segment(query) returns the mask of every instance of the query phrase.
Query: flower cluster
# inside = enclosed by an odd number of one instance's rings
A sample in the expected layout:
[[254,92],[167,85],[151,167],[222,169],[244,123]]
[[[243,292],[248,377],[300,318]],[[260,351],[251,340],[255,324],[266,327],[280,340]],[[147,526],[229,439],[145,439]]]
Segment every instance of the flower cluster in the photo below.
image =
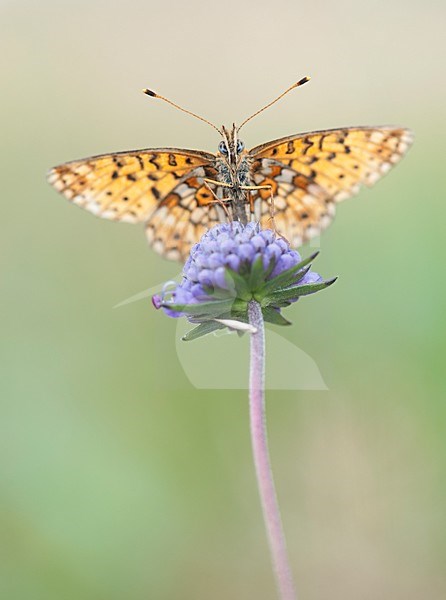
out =
[[297,300],[301,296],[316,292],[330,285],[336,280],[323,281],[320,275],[310,270],[310,263],[318,253],[303,261],[298,252],[290,248],[289,244],[272,230],[262,230],[257,223],[242,224],[236,221],[217,225],[203,235],[199,243],[195,244],[184,267],[182,281],[172,289],[165,288],[161,295],[155,295],[152,300],[156,308],[163,308],[167,315],[174,317],[186,316],[191,322],[200,324],[184,338],[191,339],[226,326],[231,322],[247,323],[248,303],[253,300],[261,304],[264,320],[279,325],[290,324],[280,313],[280,309]]

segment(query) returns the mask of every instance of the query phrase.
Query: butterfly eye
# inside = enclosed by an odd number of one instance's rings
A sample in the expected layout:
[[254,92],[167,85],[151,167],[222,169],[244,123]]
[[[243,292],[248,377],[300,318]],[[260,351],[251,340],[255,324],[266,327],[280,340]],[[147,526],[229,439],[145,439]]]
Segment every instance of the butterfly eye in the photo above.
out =
[[226,145],[224,141],[221,141],[218,147],[219,150],[222,154],[227,155],[228,155],[228,150]]
[[244,142],[240,140],[237,140],[237,149],[236,147],[237,154],[241,153],[245,147]]

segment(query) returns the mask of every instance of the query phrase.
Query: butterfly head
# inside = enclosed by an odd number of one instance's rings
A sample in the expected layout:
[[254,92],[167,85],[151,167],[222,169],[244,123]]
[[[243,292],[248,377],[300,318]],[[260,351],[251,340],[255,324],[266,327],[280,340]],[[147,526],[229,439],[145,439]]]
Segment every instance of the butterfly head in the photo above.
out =
[[223,138],[218,147],[219,155],[228,165],[238,166],[237,165],[241,156],[244,152],[245,148],[244,142],[238,138],[236,125],[234,123],[231,130],[227,129],[223,126],[221,130]]

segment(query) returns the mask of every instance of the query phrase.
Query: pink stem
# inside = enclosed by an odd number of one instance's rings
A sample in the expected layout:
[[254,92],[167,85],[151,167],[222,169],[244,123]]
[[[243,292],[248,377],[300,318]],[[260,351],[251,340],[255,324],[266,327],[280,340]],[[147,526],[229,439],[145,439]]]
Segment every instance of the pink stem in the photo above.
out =
[[256,333],[251,333],[250,382],[250,419],[253,454],[260,496],[275,576],[281,600],[295,600],[296,596],[286,548],[286,543],[281,520],[270,463],[267,439],[265,412],[264,385],[265,357],[265,338],[263,316],[259,303],[253,300],[249,304],[248,311],[250,324],[256,328]]

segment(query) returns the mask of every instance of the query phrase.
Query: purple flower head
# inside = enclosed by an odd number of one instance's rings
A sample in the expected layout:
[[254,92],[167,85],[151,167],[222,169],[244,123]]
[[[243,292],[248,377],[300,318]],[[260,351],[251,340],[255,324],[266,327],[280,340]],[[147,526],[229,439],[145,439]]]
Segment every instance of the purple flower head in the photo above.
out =
[[265,320],[278,324],[289,324],[280,313],[280,309],[297,300],[302,295],[308,295],[330,285],[334,280],[324,282],[318,273],[310,271],[310,261],[315,258],[316,254],[303,261],[298,252],[290,248],[289,244],[272,230],[262,230],[258,224],[253,222],[244,225],[237,221],[217,225],[203,235],[199,243],[194,245],[183,269],[183,280],[169,291],[165,285],[161,295],[154,296],[152,300],[156,308],[162,307],[170,317],[186,316],[191,322],[202,323],[212,321],[215,327],[216,319],[234,319],[247,322],[247,308],[249,300],[257,300],[261,305]]

